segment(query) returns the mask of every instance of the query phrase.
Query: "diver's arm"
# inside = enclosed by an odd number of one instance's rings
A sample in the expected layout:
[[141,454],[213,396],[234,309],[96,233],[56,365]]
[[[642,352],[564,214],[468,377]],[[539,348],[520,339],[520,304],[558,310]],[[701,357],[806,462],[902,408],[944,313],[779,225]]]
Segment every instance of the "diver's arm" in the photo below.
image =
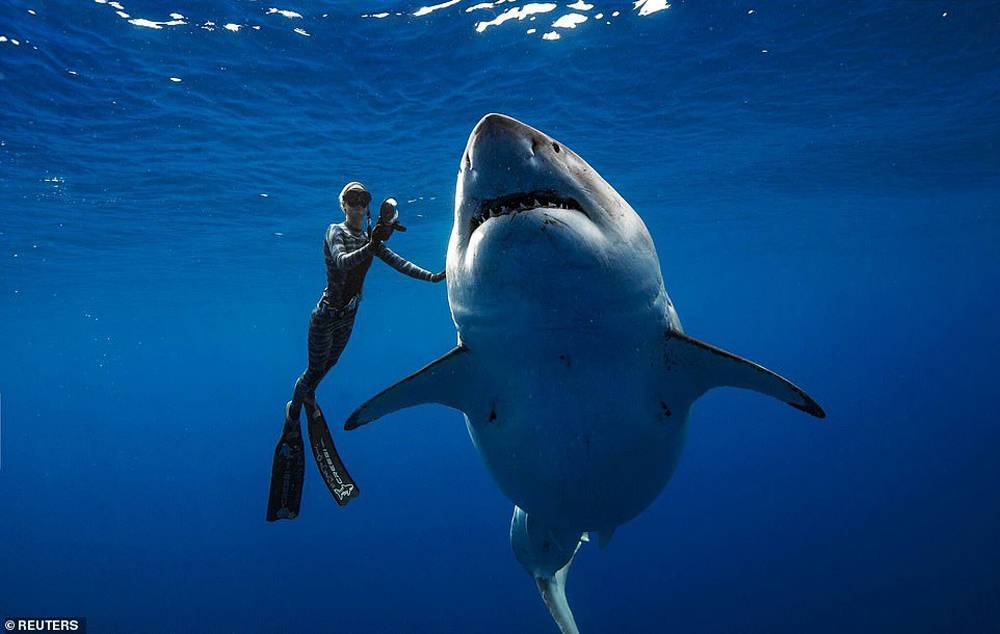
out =
[[385,245],[380,243],[376,248],[375,254],[381,259],[393,268],[404,274],[419,280],[434,282],[438,282],[444,279],[444,272],[437,273],[433,273],[418,266],[407,260],[394,252]]
[[377,247],[370,241],[363,246],[353,251],[348,252],[344,239],[343,231],[336,227],[336,225],[331,225],[327,233],[326,239],[331,257],[338,268],[346,270],[352,269],[361,263],[374,252]]

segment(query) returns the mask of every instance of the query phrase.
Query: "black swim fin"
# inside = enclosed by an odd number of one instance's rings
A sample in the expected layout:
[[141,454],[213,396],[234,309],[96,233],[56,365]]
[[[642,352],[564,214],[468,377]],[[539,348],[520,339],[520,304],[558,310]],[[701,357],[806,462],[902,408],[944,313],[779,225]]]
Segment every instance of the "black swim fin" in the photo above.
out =
[[330,432],[322,412],[317,403],[307,403],[305,405],[308,421],[308,431],[314,457],[323,479],[338,505],[345,506],[350,500],[359,496],[360,492],[356,484],[350,476],[337,452]]
[[294,519],[299,515],[304,476],[304,445],[298,418],[293,419],[288,414],[288,406],[286,406],[286,415],[283,430],[275,449],[273,460],[267,513],[266,517],[267,521],[275,521],[281,519]]

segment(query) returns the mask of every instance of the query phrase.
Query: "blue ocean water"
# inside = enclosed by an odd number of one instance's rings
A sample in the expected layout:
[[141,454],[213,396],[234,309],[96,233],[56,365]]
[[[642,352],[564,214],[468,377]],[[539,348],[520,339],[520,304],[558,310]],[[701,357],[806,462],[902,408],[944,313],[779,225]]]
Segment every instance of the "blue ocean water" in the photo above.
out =
[[[335,198],[345,181],[364,180],[377,199],[395,195],[409,232],[393,238],[393,249],[431,270],[443,268],[458,159],[473,124],[488,111],[508,113],[560,139],[595,166],[642,215],[656,243],[668,288],[689,334],[756,360],[802,384],[828,411],[821,422],[751,393],[718,390],[698,403],[679,471],[651,509],[619,530],[608,549],[585,544],[574,564],[567,591],[583,632],[979,632],[1000,630],[999,437],[995,407],[1000,269],[1000,10],[990,2],[620,3],[448,2],[436,7],[404,2],[206,1],[47,2],[11,0],[0,12],[0,615],[87,616],[92,632],[555,632],[533,583],[514,560],[507,540],[511,508],[482,467],[458,413],[435,405],[407,410],[361,431],[333,434],[364,494],[347,508],[337,508],[309,463],[301,518],[272,525],[263,521],[271,456],[294,379],[305,365],[306,320],[323,287],[322,234],[342,217]],[[455,337],[444,286],[417,283],[375,263],[350,347],[317,393],[332,424],[378,390],[452,347]],[[573,28],[551,25],[570,12],[588,18]]]

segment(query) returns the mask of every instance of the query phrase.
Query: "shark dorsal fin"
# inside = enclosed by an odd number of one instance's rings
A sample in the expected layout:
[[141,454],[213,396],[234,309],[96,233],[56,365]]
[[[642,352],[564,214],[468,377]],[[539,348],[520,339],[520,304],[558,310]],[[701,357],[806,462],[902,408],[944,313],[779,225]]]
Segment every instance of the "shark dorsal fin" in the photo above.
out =
[[345,429],[349,430],[354,429],[398,410],[425,403],[437,403],[462,410],[467,392],[465,388],[470,367],[468,348],[460,344],[444,355],[379,393],[364,403],[353,412],[345,424]]
[[817,418],[825,418],[825,413],[818,403],[797,386],[782,377],[758,364],[683,334],[667,330],[665,358],[668,373],[681,372],[691,377],[694,389],[693,400],[714,387],[727,386],[751,390],[776,398]]

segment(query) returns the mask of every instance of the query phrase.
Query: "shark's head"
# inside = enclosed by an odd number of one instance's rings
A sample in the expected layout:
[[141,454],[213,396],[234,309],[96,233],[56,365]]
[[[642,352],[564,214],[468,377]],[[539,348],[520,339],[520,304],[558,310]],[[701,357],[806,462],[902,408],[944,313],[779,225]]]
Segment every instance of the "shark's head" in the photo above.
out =
[[537,317],[558,314],[558,319],[572,319],[575,308],[588,312],[605,305],[628,306],[627,298],[635,298],[647,306],[663,289],[658,260],[648,230],[630,205],[584,160],[564,144],[527,125],[501,114],[488,114],[474,127],[463,153],[457,181],[453,228],[450,240],[447,263],[449,298],[457,325],[480,319],[494,321],[499,314],[507,315],[517,309]]

